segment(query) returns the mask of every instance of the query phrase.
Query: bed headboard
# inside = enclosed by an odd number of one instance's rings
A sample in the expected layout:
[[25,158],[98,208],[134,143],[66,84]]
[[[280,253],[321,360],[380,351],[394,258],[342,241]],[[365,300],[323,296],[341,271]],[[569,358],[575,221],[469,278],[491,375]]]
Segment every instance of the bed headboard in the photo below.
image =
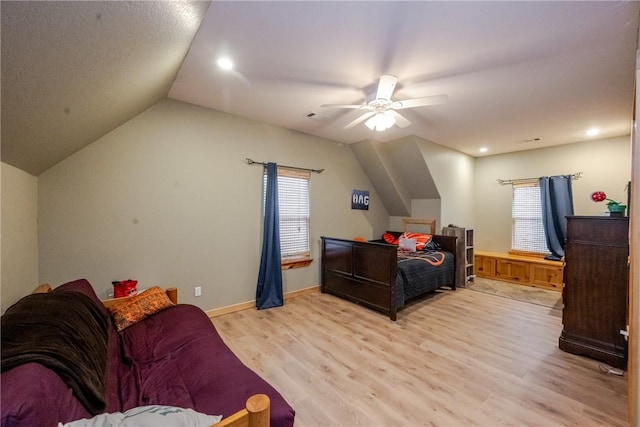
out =
[[407,228],[410,225],[416,225],[414,224],[425,226],[430,228],[427,234],[436,234],[436,220],[434,219],[416,218],[406,217],[401,218],[402,226],[402,231],[404,232],[408,231]]

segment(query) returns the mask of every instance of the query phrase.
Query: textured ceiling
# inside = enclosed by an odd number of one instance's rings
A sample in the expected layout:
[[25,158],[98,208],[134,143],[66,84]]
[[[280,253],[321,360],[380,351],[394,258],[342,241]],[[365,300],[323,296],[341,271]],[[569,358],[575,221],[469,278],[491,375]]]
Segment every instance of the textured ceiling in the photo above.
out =
[[[164,97],[172,98],[347,143],[370,139],[388,141],[412,134],[478,157],[479,146],[487,146],[490,154],[582,141],[587,127],[600,126],[602,138],[630,133],[639,9],[639,2],[276,2],[272,1],[156,2],[93,1],[89,2],[2,1],[2,160],[36,175],[112,130]],[[360,104],[372,93],[381,74],[395,74],[399,79],[393,99],[447,94],[448,103],[401,111],[413,124],[403,129],[396,127],[384,132],[371,132],[363,124],[343,130],[361,111],[324,109],[320,105],[330,103]],[[229,54],[237,64],[234,72],[224,73],[215,66],[216,57]],[[314,121],[305,116],[311,110],[319,114]]]
[[135,1],[131,2],[109,1],[1,1],[2,41],[2,160],[35,175],[40,173],[129,120],[166,96],[208,7],[208,2]]

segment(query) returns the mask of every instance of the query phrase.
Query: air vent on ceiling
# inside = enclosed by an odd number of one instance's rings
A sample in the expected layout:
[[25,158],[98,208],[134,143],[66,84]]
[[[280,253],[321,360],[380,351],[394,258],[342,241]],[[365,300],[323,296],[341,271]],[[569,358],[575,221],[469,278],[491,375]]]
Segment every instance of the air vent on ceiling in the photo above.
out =
[[328,119],[328,117],[313,111],[311,111],[307,113],[306,112],[305,117],[309,118],[313,120],[320,121]]
[[517,143],[532,143],[541,141],[541,138],[532,138],[531,139],[519,140],[515,142]]

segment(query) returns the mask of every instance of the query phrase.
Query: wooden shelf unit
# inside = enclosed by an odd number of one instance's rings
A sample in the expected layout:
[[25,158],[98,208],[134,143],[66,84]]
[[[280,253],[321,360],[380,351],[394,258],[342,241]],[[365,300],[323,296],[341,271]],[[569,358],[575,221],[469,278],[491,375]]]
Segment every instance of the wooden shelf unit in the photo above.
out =
[[456,263],[456,287],[466,287],[466,283],[473,281],[475,276],[474,269],[474,229],[449,226],[447,227],[443,227],[443,235],[452,236],[457,236],[456,251],[456,257],[464,257],[464,263]]
[[560,291],[563,285],[563,262],[557,261],[546,260],[540,257],[516,255],[511,254],[480,251],[476,251],[474,264],[475,268],[475,274],[479,277],[505,281]]
[[466,259],[465,270],[466,282],[470,282],[474,280],[475,275],[474,266],[475,259],[474,252],[474,229],[465,229],[465,255]]

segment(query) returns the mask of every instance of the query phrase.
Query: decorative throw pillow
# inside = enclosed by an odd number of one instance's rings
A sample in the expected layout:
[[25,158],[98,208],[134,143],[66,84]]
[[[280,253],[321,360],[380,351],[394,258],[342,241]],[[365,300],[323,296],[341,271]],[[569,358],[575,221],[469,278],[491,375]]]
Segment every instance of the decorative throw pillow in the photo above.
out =
[[399,249],[403,251],[408,251],[415,252],[416,250],[416,243],[417,243],[415,239],[410,239],[402,237],[400,237],[399,242]]
[[192,409],[158,405],[145,406],[132,408],[122,413],[120,412],[100,414],[90,419],[83,419],[64,424],[58,422],[58,427],[156,427],[160,426],[185,427],[207,427],[219,423],[222,418],[220,415],[214,416],[204,414],[197,412]]
[[109,310],[114,320],[117,330],[120,331],[158,312],[175,305],[160,287],[154,286],[135,296],[113,305]]
[[385,242],[390,244],[397,245],[399,244],[399,238],[392,234],[393,233],[385,232],[382,237]]
[[412,232],[404,232],[401,236],[401,238],[415,239],[416,243],[416,250],[420,251],[424,249],[426,244],[432,239],[432,235],[428,234]]

